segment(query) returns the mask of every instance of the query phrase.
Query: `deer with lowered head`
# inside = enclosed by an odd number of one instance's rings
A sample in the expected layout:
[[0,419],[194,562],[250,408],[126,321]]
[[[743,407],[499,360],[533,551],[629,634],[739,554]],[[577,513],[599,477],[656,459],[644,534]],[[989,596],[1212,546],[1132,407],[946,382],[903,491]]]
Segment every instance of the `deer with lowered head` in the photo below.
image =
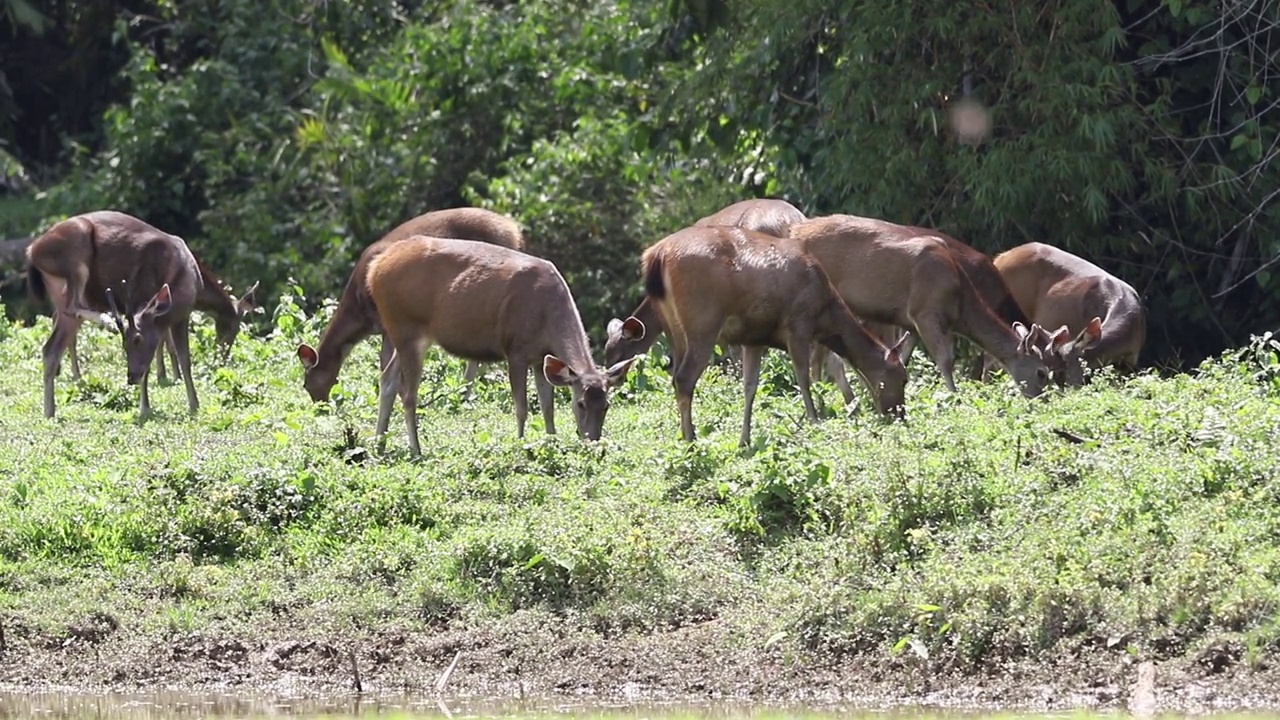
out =
[[[517,222],[501,214],[481,208],[456,208],[429,212],[402,223],[363,251],[353,269],[335,312],[316,347],[303,344],[296,350],[304,369],[304,387],[314,402],[326,400],[348,355],[358,342],[376,333],[382,333],[380,368],[386,368],[393,351],[392,344],[380,326],[379,315],[368,288],[367,275],[369,264],[380,254],[401,240],[417,235],[480,241],[516,250],[523,250],[525,246],[522,230]],[[393,400],[396,392],[395,378],[384,378],[380,392]],[[478,362],[468,361],[465,373],[465,381],[471,383],[478,371]]]
[[1011,249],[996,256],[993,263],[1020,305],[1041,328],[1059,328],[1045,337],[1051,345],[1056,363],[1053,374],[1056,381],[1067,386],[1081,386],[1084,382],[1083,365],[1119,364],[1130,369],[1135,368],[1146,337],[1146,316],[1140,297],[1132,286],[1085,259],[1044,243],[1032,242]]
[[[888,348],[868,332],[842,301],[818,262],[793,241],[741,228],[712,226],[687,228],[666,237],[646,250],[641,259],[646,296],[656,307],[669,334],[673,352],[673,377],[684,440],[693,441],[692,400],[696,383],[708,365],[715,343],[741,345],[745,404],[740,445],[750,446],[752,410],[764,350],[770,347],[786,350],[791,357],[808,420],[817,422],[817,414],[810,393],[810,349],[815,340],[848,360],[863,379],[880,413],[901,414],[907,376],[896,348]],[[640,323],[634,316],[626,322]]]
[[[554,434],[554,385],[572,388],[574,413],[579,434],[590,440],[599,440],[608,406],[609,389],[623,381],[634,359],[629,359],[604,369],[596,367],[576,305],[565,280],[552,262],[493,244],[466,240],[413,236],[390,245],[369,263],[365,280],[382,326],[394,349],[392,360],[384,369],[384,375],[397,375],[412,456],[421,456],[417,430],[417,398],[425,352],[432,343],[458,357],[482,362],[506,360],[515,409],[518,437],[524,436],[527,413],[527,375],[532,365],[547,434]],[[393,398],[385,393],[380,398],[377,431],[379,449],[389,422]]]
[[[968,337],[996,358],[1028,397],[1040,396],[1050,375],[1046,362],[1047,347],[1039,340],[1045,335],[1037,324],[1006,323],[983,296],[991,297],[1003,282],[993,268],[989,277],[970,254],[981,255],[957,240],[914,227],[899,225],[881,220],[833,214],[792,225],[790,236],[817,259],[851,310],[867,320],[897,325],[915,331],[941,372],[948,389],[954,392],[954,332]],[[1007,302],[1017,306],[1005,287]]]
[[38,300],[50,299],[54,307],[54,329],[43,350],[44,374],[44,413],[47,418],[55,415],[54,380],[60,370],[62,358],[84,318],[121,332],[127,363],[128,384],[140,384],[140,415],[150,415],[147,376],[161,338],[171,334],[186,388],[189,410],[193,415],[198,409],[198,401],[191,377],[188,328],[189,316],[203,285],[196,259],[182,239],[159,230],[135,217],[115,211],[98,211],[72,217],[53,226],[26,249],[29,291]]
[[[738,227],[781,238],[787,237],[791,225],[806,219],[805,214],[788,201],[777,199],[750,199],[732,204],[695,222],[693,227],[710,227],[715,226]],[[607,364],[646,353],[665,330],[655,304],[649,297],[645,297],[626,320],[615,318],[608,323],[604,358]],[[851,404],[855,398],[839,357],[820,344],[814,344],[810,364],[815,372],[826,371],[839,388],[846,403]],[[896,344],[901,337],[898,329],[889,325],[863,323],[869,331],[886,344]]]
[[[202,286],[193,309],[211,314],[214,318],[217,344],[222,358],[226,358],[239,332],[243,317],[256,307],[255,294],[260,283],[256,282],[239,298],[233,298],[221,280],[196,257],[202,280]],[[76,339],[73,334],[68,350],[71,361],[72,379],[80,380],[81,374],[76,347]],[[162,340],[163,347],[168,350],[175,371],[181,379],[177,354],[171,336],[167,333]],[[167,379],[163,350],[158,350],[155,357],[157,380],[163,384]]]

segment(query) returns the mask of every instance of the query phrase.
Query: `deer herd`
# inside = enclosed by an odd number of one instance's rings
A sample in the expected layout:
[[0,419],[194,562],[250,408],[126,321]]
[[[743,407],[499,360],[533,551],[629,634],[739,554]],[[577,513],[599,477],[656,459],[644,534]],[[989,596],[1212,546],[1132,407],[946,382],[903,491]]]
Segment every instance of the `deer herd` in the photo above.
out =
[[[299,345],[305,391],[317,402],[326,401],[354,345],[376,333],[382,336],[376,437],[381,450],[396,397],[402,401],[411,455],[420,456],[416,412],[425,352],[433,344],[467,362],[466,381],[474,379],[480,362],[506,361],[519,436],[523,437],[528,413],[527,378],[531,366],[546,433],[554,433],[554,387],[569,386],[578,434],[593,441],[601,436],[611,390],[625,379],[634,361],[667,333],[682,436],[693,441],[692,401],[695,387],[720,345],[740,353],[745,402],[740,444],[750,445],[753,401],[766,348],[783,349],[790,356],[807,418],[816,421],[810,374],[826,369],[849,403],[855,398],[843,364],[851,365],[880,413],[897,418],[904,414],[906,362],[920,341],[954,392],[954,335],[966,336],[984,350],[984,376],[1000,365],[1028,398],[1039,396],[1049,383],[1080,386],[1084,367],[1112,364],[1135,368],[1146,333],[1145,312],[1134,288],[1084,259],[1040,242],[1021,245],[992,258],[939,231],[843,214],[809,218],[785,200],[759,199],[736,203],[652,244],[639,259],[644,298],[629,316],[608,322],[603,366],[597,366],[571,291],[554,263],[528,253],[519,223],[492,211],[472,207],[428,212],[397,227],[362,252],[318,346]],[[189,317],[196,308],[214,315],[219,346],[224,356],[253,306],[257,284],[237,299],[180,239],[124,213],[99,210],[60,221],[27,248],[28,284],[33,297],[53,304],[53,332],[43,348],[45,417],[55,415],[54,382],[68,349],[74,378],[81,376],[74,340],[84,319],[118,331],[123,341],[129,385],[140,384],[140,414],[150,414],[147,382],[153,358],[164,378],[164,346],[185,386],[190,413],[199,409],[190,358]]]

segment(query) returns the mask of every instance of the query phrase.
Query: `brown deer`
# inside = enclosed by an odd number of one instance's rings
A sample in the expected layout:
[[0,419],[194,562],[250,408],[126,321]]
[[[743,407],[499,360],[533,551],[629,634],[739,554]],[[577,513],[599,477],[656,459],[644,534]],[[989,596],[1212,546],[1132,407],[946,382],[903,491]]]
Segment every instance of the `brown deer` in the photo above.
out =
[[[420,457],[416,413],[424,352],[433,343],[455,356],[478,361],[507,361],[519,437],[523,437],[527,414],[526,382],[530,365],[542,367],[534,376],[547,433],[554,434],[554,385],[572,387],[573,407],[579,433],[591,441],[599,439],[608,406],[608,389],[624,380],[634,358],[602,370],[595,366],[580,316],[565,280],[552,262],[497,245],[474,241],[415,236],[393,244],[368,263],[367,288],[395,353],[383,374],[397,374],[412,456]],[[393,399],[384,393],[380,398],[377,435],[381,450]]]
[[792,360],[808,420],[816,422],[817,414],[810,393],[810,351],[815,340],[847,359],[857,369],[881,413],[901,414],[907,374],[896,348],[887,348],[864,328],[842,301],[818,262],[793,241],[741,228],[710,226],[687,228],[666,237],[644,251],[641,270],[648,299],[655,304],[670,335],[673,352],[673,377],[684,440],[693,441],[692,400],[695,385],[708,365],[715,343],[742,345],[745,408],[740,445],[749,446],[753,403],[758,383],[761,357],[767,347],[786,349]]
[[1114,363],[1130,369],[1136,368],[1146,335],[1146,316],[1140,297],[1132,286],[1085,259],[1047,244],[1033,242],[1016,247],[996,256],[993,263],[1020,305],[1041,328],[1060,328],[1050,335],[1059,364],[1052,375],[1061,385],[1078,386],[1084,383],[1083,364],[1098,366]]
[[[348,355],[358,342],[381,331],[377,309],[369,293],[366,277],[370,261],[396,243],[415,234],[486,242],[516,250],[524,250],[525,242],[521,228],[516,221],[495,212],[479,208],[456,208],[429,212],[411,219],[398,226],[363,251],[352,271],[337,308],[317,347],[301,344],[297,352],[304,369],[304,386],[313,401],[320,402],[326,400]],[[390,360],[393,347],[383,332],[380,367],[385,368]],[[469,360],[466,370],[465,381],[471,382],[478,371],[478,363]],[[396,385],[383,383],[382,392],[394,397]]]
[[[215,321],[216,339],[222,359],[226,358],[239,332],[242,318],[256,307],[255,294],[260,283],[256,282],[239,298],[232,297],[219,278],[196,257],[202,280],[202,287],[197,297],[194,309],[213,315]],[[81,376],[76,345],[76,338],[73,333],[68,350],[71,361],[72,379],[79,380]],[[158,382],[165,383],[167,378],[163,349],[154,355]],[[166,333],[162,341],[163,347],[168,350],[176,373],[181,377],[178,367],[177,353],[170,335]]]
[[[982,273],[976,250],[963,251],[959,241],[917,228],[874,219],[833,214],[792,225],[791,236],[819,261],[851,310],[867,320],[888,323],[913,330],[923,342],[941,372],[949,390],[955,392],[953,331],[968,337],[993,355],[1006,368],[1028,398],[1040,395],[1049,376],[1045,362],[1046,346],[1035,342],[1043,334],[1038,325],[1027,326],[1021,322],[1005,323],[986,300],[1003,281]],[[1005,288],[1005,296],[1017,307]]]
[[[694,227],[724,226],[745,228],[776,237],[787,237],[791,224],[807,219],[803,212],[787,201],[776,199],[750,199],[732,204],[694,223]],[[645,296],[626,321],[615,317],[608,322],[604,361],[608,364],[646,353],[666,329],[651,299]],[[853,403],[854,395],[839,357],[820,344],[814,344],[810,364],[817,374],[825,370],[838,387],[847,405]],[[898,343],[902,334],[895,326],[872,323],[864,323],[869,331],[885,344],[889,345]],[[904,361],[909,355],[910,347],[905,345]]]
[[203,284],[195,257],[181,239],[161,231],[135,217],[113,211],[99,211],[76,216],[56,224],[27,248],[28,283],[31,294],[38,300],[51,299],[54,307],[54,329],[43,350],[44,372],[44,415],[54,417],[54,380],[60,370],[62,358],[84,318],[116,328],[122,335],[127,361],[128,384],[140,384],[140,415],[150,415],[147,377],[155,351],[163,336],[171,334],[186,387],[189,410],[193,415],[198,409],[198,400],[190,372],[188,325],[191,311]]

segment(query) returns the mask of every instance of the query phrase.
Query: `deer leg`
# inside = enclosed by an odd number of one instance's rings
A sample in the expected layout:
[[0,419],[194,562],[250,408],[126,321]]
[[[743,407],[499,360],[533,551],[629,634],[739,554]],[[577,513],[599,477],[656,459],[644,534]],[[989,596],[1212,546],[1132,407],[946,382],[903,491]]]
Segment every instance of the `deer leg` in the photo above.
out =
[[673,378],[681,422],[682,438],[690,443],[695,439],[695,435],[691,409],[694,389],[699,379],[712,359],[714,344],[709,342],[695,342],[691,343],[681,359],[677,364],[677,370]]
[[743,345],[741,351],[744,397],[744,407],[743,424],[739,443],[740,447],[749,447],[753,412],[753,405],[758,386],[761,361],[766,348],[759,346],[751,346]]
[[942,374],[946,385],[949,391],[956,392],[956,388],[954,380],[954,369],[955,357],[954,338],[944,328],[937,317],[927,317],[913,321],[920,338]]
[[78,331],[82,321],[78,316],[66,315],[65,318],[70,326],[69,333],[69,343],[68,350],[70,358],[71,374],[73,380],[78,381],[82,378],[77,348],[77,341]]
[[844,364],[837,354],[819,344],[815,344],[811,356],[811,371],[816,373],[824,370],[841,392],[846,406],[852,406],[855,402],[855,395],[848,380]]
[[139,383],[140,387],[139,404],[139,416],[143,418],[150,417],[152,413],[149,398],[148,383],[150,372],[150,362],[147,367],[142,376]]
[[523,361],[508,358],[508,367],[509,381],[513,400],[517,425],[517,438],[523,438],[527,419],[528,409],[527,384],[528,374],[528,364]]
[[[170,328],[166,335],[166,342],[174,354],[173,363],[175,373],[180,375],[183,380],[187,396],[189,414],[196,415],[199,405],[191,369],[189,330],[189,321],[185,320]],[[157,355],[162,356],[165,348],[160,348]]]
[[43,397],[45,418],[52,418],[55,414],[55,405],[54,382],[60,370],[61,359],[67,348],[74,340],[74,330],[77,324],[71,316],[60,313],[55,313],[53,331],[43,347],[44,379]]
[[[394,346],[384,337],[383,350],[382,355],[386,355],[380,364],[379,389],[379,402],[375,434],[377,451],[381,454],[385,449],[385,435],[388,429],[390,416],[395,399],[398,393],[399,383],[399,367],[398,356],[394,351]],[[388,349],[392,349],[390,353],[384,352]]]
[[410,352],[398,355],[401,396],[411,457],[420,459],[421,453],[418,434],[417,415],[417,401],[426,347],[416,347]]
[[556,434],[554,421],[555,399],[555,388],[545,376],[539,367],[534,369],[534,380],[540,406],[547,434]]
[[811,347],[807,341],[793,339],[788,344],[788,352],[791,357],[799,391],[805,408],[807,420],[816,424],[818,418],[811,392]]

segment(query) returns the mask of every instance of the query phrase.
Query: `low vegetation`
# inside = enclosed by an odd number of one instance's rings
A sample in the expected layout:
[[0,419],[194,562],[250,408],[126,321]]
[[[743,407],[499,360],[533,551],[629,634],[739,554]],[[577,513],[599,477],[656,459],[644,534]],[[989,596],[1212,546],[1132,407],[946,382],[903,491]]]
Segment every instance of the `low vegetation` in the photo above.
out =
[[317,337],[324,317],[306,318],[296,288],[254,337],[241,337],[225,366],[214,365],[212,324],[200,322],[193,333],[201,413],[188,418],[181,383],[153,389],[154,418],[139,423],[115,336],[87,326],[81,335],[85,380],[59,379],[59,417],[41,418],[39,349],[50,331],[47,317],[29,328],[0,323],[0,436],[0,620],[14,637],[71,638],[85,618],[106,618],[111,631],[157,637],[184,632],[247,636],[282,632],[353,637],[387,628],[420,633],[478,625],[524,610],[545,614],[596,638],[651,634],[718,619],[720,641],[806,657],[889,659],[968,675],[1082,649],[1159,660],[1189,656],[1212,643],[1229,643],[1242,663],[1264,665],[1280,651],[1280,343],[1269,337],[1175,377],[1097,375],[1086,389],[1028,402],[1009,382],[961,382],[957,395],[946,393],[935,368],[917,355],[908,389],[909,422],[891,425],[866,412],[846,414],[833,387],[819,385],[827,421],[806,425],[784,356],[772,352],[762,375],[753,447],[739,452],[740,387],[726,370],[709,370],[694,399],[699,441],[683,444],[659,345],[615,397],[600,444],[543,435],[536,411],[528,438],[518,441],[504,374],[493,365],[470,397],[462,390],[462,362],[429,353],[421,412],[423,459],[410,462],[398,415],[386,457],[372,452],[376,388],[376,344],[357,347],[329,404],[313,405],[302,390],[295,345]]

